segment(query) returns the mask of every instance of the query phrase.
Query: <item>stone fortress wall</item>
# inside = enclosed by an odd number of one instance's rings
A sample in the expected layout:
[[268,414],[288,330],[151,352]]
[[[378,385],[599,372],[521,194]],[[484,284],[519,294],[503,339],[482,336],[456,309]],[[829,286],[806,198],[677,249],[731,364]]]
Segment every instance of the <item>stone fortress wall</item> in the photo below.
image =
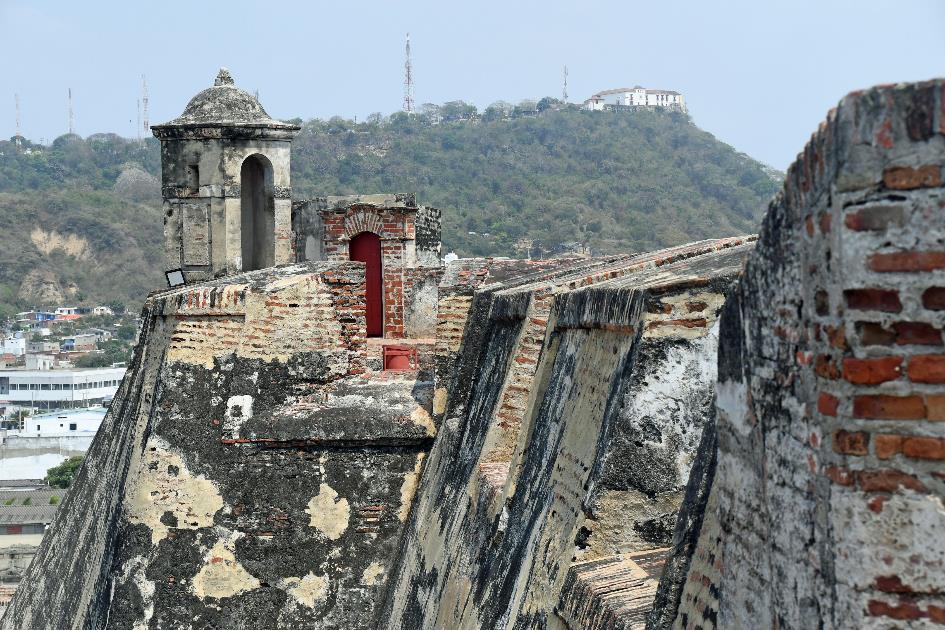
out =
[[945,285],[945,86],[938,82],[879,87],[847,96],[812,138],[787,175],[782,193],[772,202],[741,281],[722,312],[720,336],[717,431],[719,446],[704,457],[708,474],[692,481],[693,509],[703,517],[680,521],[670,570],[665,573],[650,627],[925,628],[945,623],[945,467],[943,316]]
[[[945,622],[942,387],[945,244],[945,95],[939,82],[872,89],[846,97],[805,149],[767,213],[760,236],[711,240],[644,254],[542,261],[474,259],[434,265],[438,213],[400,195],[319,199],[294,204],[292,243],[299,262],[154,293],[145,306],[145,325],[134,363],[80,474],[0,628],[528,628],[586,630],[611,628],[924,627]],[[365,334],[364,267],[340,256],[346,222],[374,221],[378,231],[401,229],[388,243],[402,276],[426,278],[403,292],[401,330],[386,329],[394,342],[412,334],[430,349],[418,369],[396,372],[379,369]],[[409,332],[411,303],[422,325]]]

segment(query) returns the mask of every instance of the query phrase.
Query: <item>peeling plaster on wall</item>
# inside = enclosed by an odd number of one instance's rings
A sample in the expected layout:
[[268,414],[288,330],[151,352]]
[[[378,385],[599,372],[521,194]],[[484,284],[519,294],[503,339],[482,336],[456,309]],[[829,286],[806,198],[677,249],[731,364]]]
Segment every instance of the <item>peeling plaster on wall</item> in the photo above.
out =
[[214,483],[199,475],[193,477],[184,460],[159,438],[152,436],[149,440],[125,507],[126,516],[131,523],[141,523],[150,528],[152,541],[155,545],[168,536],[169,527],[165,523],[168,519],[165,515],[170,514],[176,522],[176,529],[196,529],[212,526],[214,515],[225,505]]
[[306,511],[310,516],[310,526],[316,528],[331,540],[338,540],[349,526],[350,510],[348,499],[343,498],[339,499],[339,495],[332,487],[325,483],[320,483],[319,493],[310,500]]
[[239,395],[229,397],[226,404],[226,409],[224,421],[224,431],[230,436],[237,437],[243,424],[252,418],[253,414],[253,397],[249,395]]
[[232,597],[259,587],[261,582],[249,573],[239,562],[234,555],[233,550],[235,542],[241,535],[231,534],[218,540],[212,548],[206,553],[204,558],[205,564],[198,573],[194,576],[192,585],[194,594],[203,599]]
[[417,489],[424,460],[426,456],[424,453],[418,453],[413,471],[404,476],[400,492],[400,508],[398,512],[398,517],[401,522],[405,522],[410,511]]
[[[716,348],[718,344],[718,324],[717,319],[709,332],[701,331],[702,336],[691,343],[668,346],[664,355],[654,369],[644,377],[641,386],[628,396],[627,409],[624,415],[635,427],[637,440],[675,455],[676,489],[684,488],[701,433],[701,423],[706,415],[702,405],[712,402],[711,389],[717,378]],[[656,425],[649,430],[644,426],[648,421]],[[721,304],[720,296],[714,294],[710,296]]]
[[[649,532],[633,526],[642,523],[654,523],[657,528],[662,516],[673,517],[679,510],[682,500],[678,493],[666,493],[652,497],[637,491],[627,491],[605,490],[599,495],[594,503],[590,517],[585,519],[583,525],[589,532],[585,546],[576,547],[575,556],[578,561],[591,560],[626,553],[632,551],[649,549],[665,541],[652,539]],[[674,519],[669,519],[669,535],[671,536]]]
[[435,389],[433,399],[433,416],[440,416],[446,411],[447,395],[447,388],[440,387],[440,388]]
[[323,603],[327,599],[329,588],[328,580],[326,576],[310,573],[300,578],[296,577],[283,578],[278,585],[282,588],[301,604],[310,608],[315,608],[317,604]]
[[149,623],[154,614],[154,608],[153,597],[155,589],[155,582],[146,578],[147,561],[144,557],[138,556],[131,559],[124,564],[121,579],[125,581],[131,581],[137,588],[143,602],[143,617],[136,621],[132,630],[148,630]]
[[373,562],[363,571],[361,579],[361,583],[367,586],[373,586],[377,583],[378,579],[385,571],[384,567],[377,562]]
[[429,437],[435,436],[436,430],[431,414],[425,408],[417,406],[411,414],[411,421],[417,425],[425,428]]

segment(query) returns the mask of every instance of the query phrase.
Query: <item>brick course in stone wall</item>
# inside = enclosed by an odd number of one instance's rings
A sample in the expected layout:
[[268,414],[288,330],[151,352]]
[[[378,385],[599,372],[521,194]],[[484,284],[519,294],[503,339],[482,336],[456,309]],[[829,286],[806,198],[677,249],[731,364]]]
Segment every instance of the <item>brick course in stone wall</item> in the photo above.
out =
[[[942,186],[945,163],[945,102],[942,81],[876,88],[848,95],[828,117],[788,172],[783,192],[771,203],[756,251],[722,317],[718,398],[719,459],[706,524],[699,544],[688,580],[707,580],[713,601],[687,594],[676,613],[676,626],[808,628],[895,627],[917,628],[945,622],[945,515],[942,467],[945,457],[943,324],[940,296],[945,285],[945,190]],[[665,627],[672,615],[665,615],[650,627]],[[715,559],[711,575],[703,568],[709,555]]]

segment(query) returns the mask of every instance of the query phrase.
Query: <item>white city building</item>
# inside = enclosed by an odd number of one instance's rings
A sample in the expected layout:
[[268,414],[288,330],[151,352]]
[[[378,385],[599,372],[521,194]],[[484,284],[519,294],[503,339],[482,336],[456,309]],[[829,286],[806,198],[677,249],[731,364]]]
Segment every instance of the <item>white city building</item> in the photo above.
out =
[[0,355],[5,354],[11,354],[17,357],[22,356],[26,351],[27,340],[23,337],[22,333],[15,333],[15,334],[0,340]]
[[58,437],[84,434],[93,436],[97,431],[106,414],[106,410],[103,406],[37,414],[23,419],[23,431],[8,431],[7,435],[17,435],[23,437]]
[[14,368],[0,369],[0,407],[34,408],[41,409],[65,409],[100,405],[114,396],[125,373],[125,367],[109,368],[41,369],[37,370]]
[[621,88],[606,90],[596,93],[584,102],[583,107],[588,110],[597,111],[622,107],[648,107],[673,109],[683,112],[687,111],[683,95],[675,91],[652,89],[636,86],[632,88]]

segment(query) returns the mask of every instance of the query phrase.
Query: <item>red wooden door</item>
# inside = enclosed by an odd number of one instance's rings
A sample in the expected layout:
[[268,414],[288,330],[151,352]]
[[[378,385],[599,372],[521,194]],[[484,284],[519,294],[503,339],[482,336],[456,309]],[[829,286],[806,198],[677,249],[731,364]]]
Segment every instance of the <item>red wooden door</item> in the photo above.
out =
[[380,236],[370,232],[362,232],[354,237],[349,244],[349,256],[351,260],[364,262],[366,266],[365,278],[366,284],[366,313],[367,335],[371,337],[383,337],[383,302]]

